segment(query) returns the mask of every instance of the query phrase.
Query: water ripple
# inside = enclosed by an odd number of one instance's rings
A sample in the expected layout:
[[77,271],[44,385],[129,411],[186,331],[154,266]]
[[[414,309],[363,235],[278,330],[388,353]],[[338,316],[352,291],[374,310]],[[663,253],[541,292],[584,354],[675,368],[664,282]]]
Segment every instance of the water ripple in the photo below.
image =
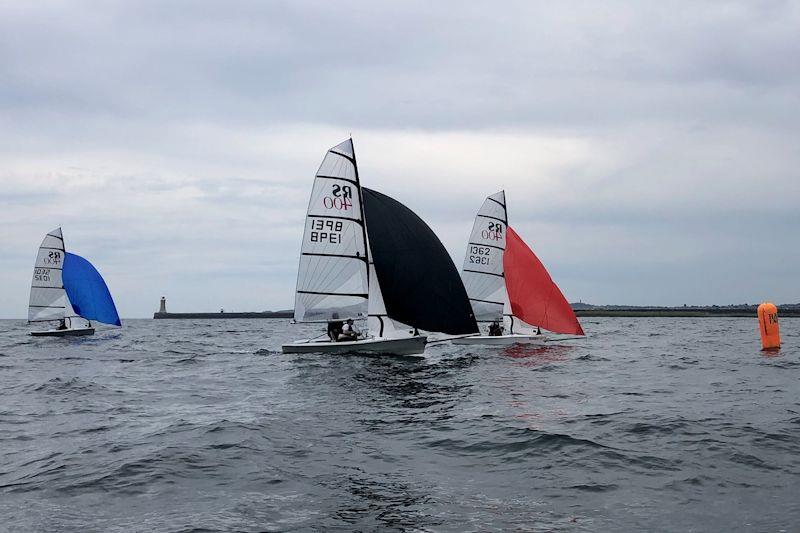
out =
[[[502,531],[766,531],[793,530],[800,516],[795,490],[800,478],[800,408],[797,393],[800,351],[789,342],[778,352],[762,356],[750,319],[613,319],[583,321],[590,337],[535,347],[456,347],[445,343],[429,346],[427,359],[281,354],[280,345],[287,340],[317,335],[314,327],[259,320],[181,321],[132,320],[120,331],[101,330],[91,339],[31,339],[23,321],[0,321],[0,514],[8,531]],[[781,322],[787,339],[799,339],[800,319]]]

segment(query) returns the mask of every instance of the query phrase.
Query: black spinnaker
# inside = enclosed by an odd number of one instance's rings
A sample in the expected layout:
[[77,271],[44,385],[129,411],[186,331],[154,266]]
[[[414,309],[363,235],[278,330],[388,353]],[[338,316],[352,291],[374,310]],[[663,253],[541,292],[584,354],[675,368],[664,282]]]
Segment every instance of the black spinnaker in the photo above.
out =
[[458,335],[478,332],[477,324],[460,276],[449,254],[430,227],[412,211],[396,200],[379,192],[362,187],[366,223],[375,271],[379,282],[387,313],[392,319],[422,330]]

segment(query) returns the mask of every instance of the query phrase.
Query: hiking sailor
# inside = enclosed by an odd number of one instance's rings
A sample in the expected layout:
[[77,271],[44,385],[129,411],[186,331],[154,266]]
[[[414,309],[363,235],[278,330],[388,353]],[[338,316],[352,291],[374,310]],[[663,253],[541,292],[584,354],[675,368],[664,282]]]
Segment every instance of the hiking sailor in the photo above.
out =
[[500,326],[497,321],[493,321],[489,326],[488,331],[489,336],[501,336],[503,333],[503,326]]
[[348,319],[342,328],[341,333],[338,338],[339,341],[355,340],[358,338],[359,334],[358,330],[354,327],[353,319]]
[[342,333],[342,320],[336,320],[336,317],[333,318],[335,319],[328,322],[328,337],[333,341],[337,341]]

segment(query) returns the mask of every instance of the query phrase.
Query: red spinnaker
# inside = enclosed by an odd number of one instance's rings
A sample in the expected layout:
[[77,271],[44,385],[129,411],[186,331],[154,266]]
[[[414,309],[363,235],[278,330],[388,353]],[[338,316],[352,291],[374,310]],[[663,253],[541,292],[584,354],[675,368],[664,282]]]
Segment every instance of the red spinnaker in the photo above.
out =
[[571,307],[538,258],[512,228],[507,227],[506,246],[503,259],[506,286],[513,314],[525,322],[556,333],[585,335]]

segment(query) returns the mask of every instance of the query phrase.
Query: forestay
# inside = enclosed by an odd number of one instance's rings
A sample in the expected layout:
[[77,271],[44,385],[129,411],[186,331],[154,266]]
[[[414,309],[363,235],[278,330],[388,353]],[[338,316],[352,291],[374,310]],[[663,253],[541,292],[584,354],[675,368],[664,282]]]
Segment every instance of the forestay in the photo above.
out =
[[366,248],[366,234],[357,166],[352,141],[348,139],[328,151],[316,175],[308,208],[302,245],[297,284],[294,319],[299,322],[320,322],[336,319],[365,317],[367,313],[368,286],[369,282]]
[[486,198],[476,217],[470,237],[462,271],[462,277],[476,320],[480,322],[498,321],[502,319],[504,304],[507,298],[504,275],[503,260],[506,240],[507,214],[504,190]]
[[28,318],[28,322],[42,322],[64,319],[67,300],[62,281],[62,272],[65,255],[65,250],[61,228],[57,228],[46,235],[40,246],[36,260],[31,287]]

